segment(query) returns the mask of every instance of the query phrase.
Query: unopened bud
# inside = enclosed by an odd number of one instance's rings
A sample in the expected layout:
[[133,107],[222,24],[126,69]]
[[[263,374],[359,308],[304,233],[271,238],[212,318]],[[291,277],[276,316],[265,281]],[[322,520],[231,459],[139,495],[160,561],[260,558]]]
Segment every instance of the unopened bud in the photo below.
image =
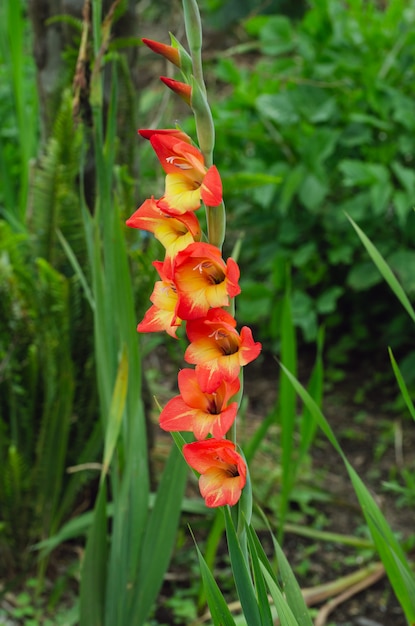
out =
[[175,65],[180,68],[181,67],[179,50],[173,46],[154,41],[149,39],[143,38],[142,42],[154,52],[164,57]]
[[191,87],[187,84],[167,77],[161,76],[160,79],[165,85],[178,95],[190,106],[191,104]]

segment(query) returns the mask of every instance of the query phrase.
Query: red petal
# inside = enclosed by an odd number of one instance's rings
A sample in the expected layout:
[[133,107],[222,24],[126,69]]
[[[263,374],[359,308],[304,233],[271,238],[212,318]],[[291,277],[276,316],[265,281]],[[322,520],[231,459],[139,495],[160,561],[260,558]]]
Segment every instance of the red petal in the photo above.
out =
[[222,189],[222,184],[220,176],[216,166],[212,165],[209,169],[206,174],[203,180],[201,187],[201,195],[202,199],[206,206],[210,206],[214,207],[220,205],[222,201],[223,190]]

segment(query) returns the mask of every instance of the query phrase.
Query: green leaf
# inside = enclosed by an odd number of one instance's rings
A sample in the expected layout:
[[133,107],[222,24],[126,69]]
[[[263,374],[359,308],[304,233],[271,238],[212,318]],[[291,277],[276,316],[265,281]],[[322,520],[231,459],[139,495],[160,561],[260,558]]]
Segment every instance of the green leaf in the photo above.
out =
[[415,251],[409,249],[401,248],[396,250],[390,255],[388,257],[388,263],[391,269],[397,277],[408,296],[412,296],[415,295]]
[[277,540],[271,532],[275,552],[278,565],[278,573],[287,603],[299,626],[313,626],[312,621],[300,588],[293,572]]
[[415,322],[415,312],[407,296],[402,287],[394,275],[389,266],[373,244],[351,217],[346,214],[346,215],[376,266],[379,271],[411,318]]
[[195,540],[196,551],[197,552],[204,590],[214,626],[235,626],[235,622],[231,614],[224,598]]
[[178,523],[180,516],[187,474],[187,466],[179,449],[173,444],[159,485],[153,510],[148,520],[143,540],[138,575],[138,587],[128,623],[132,626],[141,624],[147,616],[157,596],[163,581],[164,575],[170,560],[176,536]]
[[266,582],[275,605],[281,626],[299,626],[299,625],[279,588],[265,566],[261,562],[261,568]]
[[105,482],[101,482],[99,491],[94,511],[94,519],[88,537],[83,564],[81,578],[80,601],[80,626],[104,626],[104,608],[106,593],[107,549],[107,516],[106,487]]
[[392,365],[393,370],[401,392],[401,394],[405,402],[411,416],[415,421],[415,408],[412,401],[410,396],[405,382],[403,378],[398,365],[393,355],[391,348],[389,346],[389,354]]
[[342,459],[348,472],[376,547],[392,586],[409,622],[415,622],[415,579],[401,547],[384,517],[364,484],[345,456],[331,428],[319,408],[309,394],[299,382],[285,367],[281,365],[297,392],[327,437]]
[[348,287],[357,291],[364,291],[369,289],[382,281],[382,278],[374,265],[369,261],[364,261],[366,262],[357,263],[351,267],[346,280]]
[[105,437],[103,464],[101,479],[102,480],[108,471],[118,438],[126,402],[128,379],[128,354],[124,345],[121,355],[109,413]]
[[267,590],[261,568],[261,555],[265,556],[261,545],[260,555],[257,550],[257,542],[255,533],[251,525],[246,526],[249,550],[252,564],[252,568],[255,586],[258,598],[258,603],[263,626],[273,626],[273,620],[268,597]]
[[326,183],[321,181],[317,176],[311,173],[308,173],[303,180],[302,184],[299,191],[299,196],[305,207],[311,211],[316,210],[321,204],[328,193],[329,189]]
[[[295,465],[293,461],[293,447],[296,410],[296,395],[294,389],[285,375],[281,372],[279,391],[279,402],[278,413],[281,430],[282,480],[279,511],[281,524],[280,525],[282,534],[285,519],[288,512],[290,498],[295,478]],[[283,301],[281,321],[281,360],[290,371],[297,372],[297,350],[296,337],[291,308],[291,294],[287,288]]]
[[291,21],[287,17],[280,15],[273,15],[268,17],[260,31],[259,36],[262,46],[262,53],[273,56],[279,55],[287,52],[293,49],[295,42]]
[[255,103],[259,113],[264,117],[282,126],[286,126],[296,124],[300,119],[298,114],[293,108],[291,100],[288,94],[284,92],[277,94],[262,94],[257,98]]
[[240,544],[234,526],[228,507],[224,507],[225,524],[232,569],[237,590],[246,621],[249,626],[262,626],[262,622],[256,596],[249,569],[249,565],[246,561]]

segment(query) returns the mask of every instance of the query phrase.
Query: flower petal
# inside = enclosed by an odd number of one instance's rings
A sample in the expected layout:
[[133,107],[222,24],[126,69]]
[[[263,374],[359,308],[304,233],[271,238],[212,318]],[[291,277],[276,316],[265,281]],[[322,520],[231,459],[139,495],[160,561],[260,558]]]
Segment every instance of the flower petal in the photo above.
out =
[[223,197],[223,192],[221,178],[216,166],[212,165],[207,172],[203,180],[201,187],[201,197],[206,206],[214,207],[221,204]]

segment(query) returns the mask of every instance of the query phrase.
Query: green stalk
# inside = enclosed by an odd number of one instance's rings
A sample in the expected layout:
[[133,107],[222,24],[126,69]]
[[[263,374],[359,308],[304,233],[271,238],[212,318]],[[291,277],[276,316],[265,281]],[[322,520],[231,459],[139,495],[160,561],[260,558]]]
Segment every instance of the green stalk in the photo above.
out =
[[193,69],[193,74],[203,93],[206,95],[206,89],[203,76],[203,72],[201,52],[202,48],[202,27],[199,9],[196,0],[183,0],[183,8],[186,34],[191,54]]

